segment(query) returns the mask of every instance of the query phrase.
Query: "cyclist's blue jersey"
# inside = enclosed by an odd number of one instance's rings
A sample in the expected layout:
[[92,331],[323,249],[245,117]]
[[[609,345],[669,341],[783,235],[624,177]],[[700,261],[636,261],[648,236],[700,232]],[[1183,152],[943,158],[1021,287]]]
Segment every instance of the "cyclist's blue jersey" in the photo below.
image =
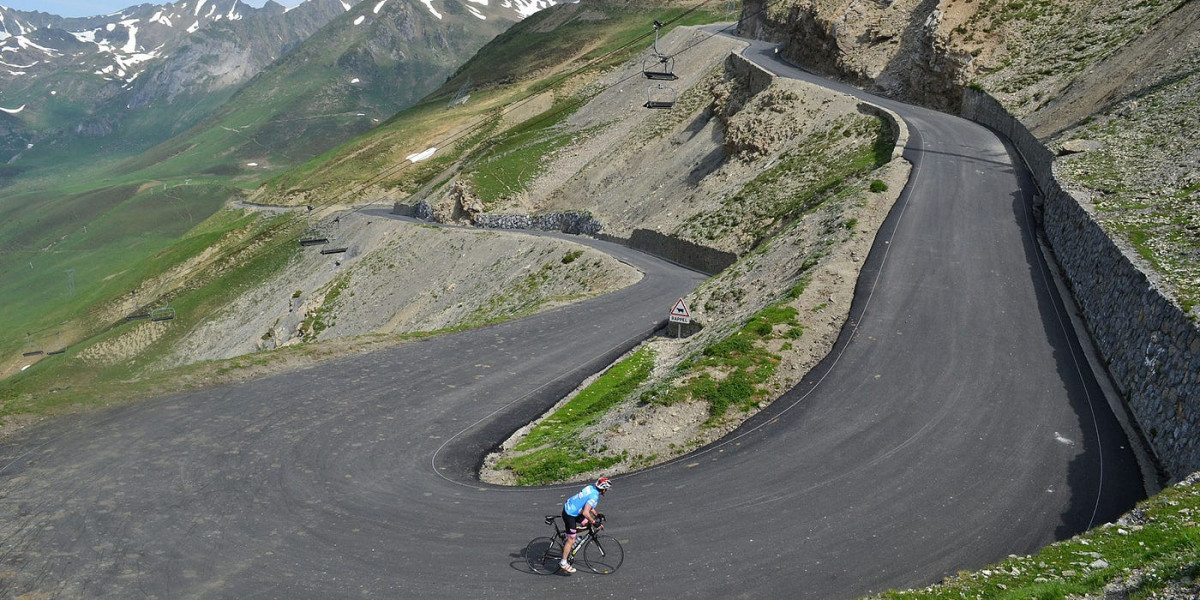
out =
[[564,504],[564,510],[568,515],[575,516],[579,516],[582,512],[585,506],[595,507],[599,499],[599,491],[592,485],[588,485],[575,495],[566,500]]

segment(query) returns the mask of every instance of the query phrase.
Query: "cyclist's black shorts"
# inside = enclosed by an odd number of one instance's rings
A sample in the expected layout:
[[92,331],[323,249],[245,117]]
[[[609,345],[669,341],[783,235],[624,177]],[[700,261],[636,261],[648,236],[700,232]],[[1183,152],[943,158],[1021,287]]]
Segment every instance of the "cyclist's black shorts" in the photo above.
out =
[[569,536],[573,536],[577,534],[579,516],[572,516],[568,514],[564,508],[561,516]]

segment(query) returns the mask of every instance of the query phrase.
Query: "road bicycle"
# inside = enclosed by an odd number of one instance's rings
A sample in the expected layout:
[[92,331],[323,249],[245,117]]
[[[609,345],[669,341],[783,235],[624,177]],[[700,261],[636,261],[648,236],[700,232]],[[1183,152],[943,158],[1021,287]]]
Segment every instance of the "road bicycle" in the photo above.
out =
[[[624,551],[619,541],[610,535],[601,533],[595,525],[603,525],[604,515],[599,515],[598,523],[589,523],[586,530],[578,535],[568,558],[568,563],[575,564],[576,560],[582,557],[581,563],[591,571],[598,574],[612,574],[620,567],[624,559]],[[560,515],[546,515],[545,523],[554,527],[555,531],[553,536],[543,536],[533,539],[525,548],[525,556],[531,570],[536,573],[546,575],[560,572],[559,562],[561,558],[566,536],[565,528],[559,528]]]

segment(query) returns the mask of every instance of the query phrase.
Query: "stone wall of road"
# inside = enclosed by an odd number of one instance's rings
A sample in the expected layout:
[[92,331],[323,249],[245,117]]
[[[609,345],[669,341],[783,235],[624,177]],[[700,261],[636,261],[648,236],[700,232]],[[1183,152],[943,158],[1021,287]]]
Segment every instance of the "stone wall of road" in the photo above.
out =
[[1054,174],[1054,154],[988,94],[975,90],[966,90],[962,115],[1008,136],[1032,172],[1043,196],[1043,227],[1054,256],[1081,311],[1102,361],[1163,468],[1176,480],[1200,470],[1200,329],[1171,298],[1161,291],[1151,270],[1140,267],[1140,258],[1130,248],[1110,237],[1096,221],[1087,192],[1064,190]]

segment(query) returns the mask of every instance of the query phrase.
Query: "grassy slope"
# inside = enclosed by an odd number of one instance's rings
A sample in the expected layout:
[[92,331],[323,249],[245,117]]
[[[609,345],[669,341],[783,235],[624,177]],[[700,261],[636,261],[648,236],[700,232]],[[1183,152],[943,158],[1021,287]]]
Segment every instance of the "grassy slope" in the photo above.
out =
[[[0,349],[6,357],[76,342],[111,324],[102,314],[146,279],[165,272],[176,264],[163,257],[189,258],[167,250],[184,244],[180,236],[212,215],[226,202],[257,186],[266,177],[374,124],[357,105],[401,106],[430,88],[419,81],[442,78],[439,73],[451,68],[457,56],[427,48],[412,48],[413,64],[432,66],[389,69],[368,87],[346,93],[341,56],[378,33],[365,27],[331,27],[243,88],[217,115],[170,141],[130,158],[135,148],[113,148],[83,143],[40,153],[46,159],[25,169],[25,178],[8,187],[0,198],[0,300],[7,308],[0,317]],[[160,123],[142,123],[138,126],[177,126],[199,108],[183,100],[169,110],[150,111]],[[439,27],[427,11],[417,10],[418,29]],[[465,49],[482,44],[484,40],[461,32]],[[388,93],[398,80],[413,81],[401,86],[409,95]],[[29,363],[0,365],[0,375]],[[72,111],[74,106],[65,96],[57,110]],[[379,27],[391,26],[382,19],[375,20]],[[261,162],[261,168],[249,167],[248,162]],[[337,90],[326,88],[332,80]]]
[[[9,372],[31,361],[19,359],[20,350],[70,347],[66,355],[47,358],[19,376],[0,382],[0,414],[40,413],[74,405],[108,401],[133,386],[148,394],[166,384],[170,375],[142,372],[136,361],[107,365],[82,362],[77,358],[91,346],[105,345],[115,333],[142,323],[127,324],[120,317],[132,308],[128,291],[138,287],[140,305],[161,305],[165,293],[180,316],[142,352],[151,353],[163,348],[231,296],[286,263],[303,220],[285,219],[271,225],[240,222],[234,212],[216,212],[223,201],[254,181],[221,174],[197,175],[186,185],[177,167],[190,164],[194,173],[219,164],[220,158],[190,161],[188,151],[160,166],[156,156],[145,162],[151,168],[85,185],[31,193],[0,203],[1,274],[14,283],[0,288],[0,300],[21,310],[4,311],[0,348],[17,359],[8,363]],[[429,101],[404,111],[380,128],[276,179],[273,186],[295,182],[331,191],[377,178],[389,162],[379,157],[407,150],[403,141],[445,131],[461,121],[446,119],[445,101],[461,84],[453,78]],[[475,115],[489,116],[533,88],[551,86],[541,69],[557,62],[535,52],[524,52],[518,60],[503,59],[508,44],[528,51],[529,40],[510,35],[459,71],[459,78],[485,79],[483,72],[505,82],[473,93],[468,120]],[[581,21],[538,36],[538,40],[554,47],[576,46],[580,39],[594,40],[576,58],[582,61],[645,36],[648,22],[665,14],[654,7],[642,7],[646,12],[613,10],[609,21]],[[164,278],[162,274],[202,253],[220,239],[221,249],[200,275]],[[433,177],[447,162],[440,157],[393,176],[394,185],[413,185]],[[210,128],[191,140],[215,149],[229,140],[219,128]],[[590,68],[619,62],[646,46],[644,40]],[[684,23],[712,21],[714,15],[694,14]],[[485,126],[468,141],[480,143],[492,129]],[[67,271],[73,269],[74,295],[68,288]],[[239,111],[268,110],[245,103]],[[538,15],[526,20],[526,27],[539,24]]]
[[[1086,596],[1097,598],[1196,598],[1200,592],[1196,579],[1200,574],[1200,530],[1196,523],[1200,508],[1200,478],[1193,478],[1144,501],[1119,522],[1102,526],[1086,533],[1054,544],[1031,556],[1013,556],[1000,563],[978,571],[960,573],[936,585],[914,590],[892,591],[872,597],[876,600],[924,599],[935,600],[985,599],[1012,600],[1024,599],[1061,600]],[[1105,589],[1112,586],[1113,595],[1105,595]]]
[[[1128,97],[1104,96],[1079,123],[1061,123],[1078,127],[1066,137],[1103,142],[1099,150],[1059,159],[1059,177],[1066,183],[1093,191],[1098,218],[1110,234],[1129,242],[1172,288],[1171,292],[1195,320],[1200,318],[1200,237],[1195,234],[1200,228],[1200,187],[1193,173],[1200,153],[1187,140],[1200,125],[1200,77],[1197,70],[1200,60],[1194,44],[1162,48],[1157,41],[1153,53],[1171,57],[1155,65],[1145,64],[1128,74],[1143,86]],[[1067,2],[1056,0],[984,0],[963,30],[967,47],[986,35],[1003,35],[1008,52],[990,72],[981,73],[976,83],[1001,98],[1008,108],[1023,119],[1038,119],[1041,111],[1071,112],[1055,106],[1053,100],[1077,87],[1102,86],[1091,79],[1091,73],[1123,68],[1122,54],[1137,55],[1140,39],[1154,39],[1154,30],[1186,4],[1186,0],[1086,0]]]
[[[354,197],[356,191],[375,186],[400,197],[413,193],[474,149],[472,159],[477,164],[497,155],[520,149],[520,160],[529,161],[554,147],[544,142],[556,135],[550,130],[555,121],[544,116],[505,134],[503,138],[489,139],[501,128],[502,115],[532,96],[545,91],[554,92],[557,103],[552,115],[561,119],[587,99],[572,92],[574,81],[587,79],[603,69],[627,60],[649,43],[647,22],[680,18],[673,26],[714,22],[720,15],[703,12],[688,12],[686,8],[598,3],[588,6],[588,19],[575,18],[559,25],[555,11],[541,11],[495,39],[442,86],[417,105],[395,116],[377,129],[268,182],[261,201],[283,204],[299,204],[317,196],[327,203]],[[451,110],[445,107],[466,82],[472,83],[469,103]],[[503,172],[516,158],[493,163],[493,170],[479,169],[481,178],[507,179]],[[440,149],[434,158],[414,165],[404,158],[431,147]],[[570,4],[559,8],[583,12]],[[511,182],[503,181],[495,185],[502,188]],[[513,143],[512,136],[526,136]],[[529,146],[541,146],[530,154]],[[486,139],[487,148],[478,147]]]

